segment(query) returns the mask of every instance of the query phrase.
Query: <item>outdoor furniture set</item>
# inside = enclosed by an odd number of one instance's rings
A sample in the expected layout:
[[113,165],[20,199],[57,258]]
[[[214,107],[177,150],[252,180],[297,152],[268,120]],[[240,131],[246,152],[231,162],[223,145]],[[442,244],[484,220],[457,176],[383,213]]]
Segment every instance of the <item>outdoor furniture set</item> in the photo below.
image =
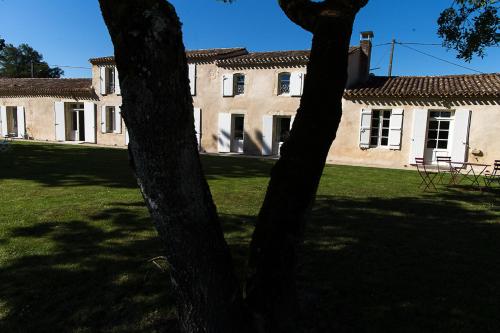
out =
[[10,135],[6,135],[0,143],[0,153],[2,152],[6,152],[6,151],[10,150],[11,146],[12,137]]
[[[441,156],[436,158],[436,164],[427,164],[424,158],[415,158],[415,163],[410,165],[416,167],[421,179],[420,187],[425,191],[438,191],[436,184],[455,185],[466,184],[476,188],[481,189],[481,178],[483,178],[485,187],[492,187],[495,183],[500,185],[500,160],[495,160],[491,170],[487,170],[491,165],[487,164],[466,162],[458,162],[452,161],[450,157]],[[444,180],[449,177],[449,182]]]

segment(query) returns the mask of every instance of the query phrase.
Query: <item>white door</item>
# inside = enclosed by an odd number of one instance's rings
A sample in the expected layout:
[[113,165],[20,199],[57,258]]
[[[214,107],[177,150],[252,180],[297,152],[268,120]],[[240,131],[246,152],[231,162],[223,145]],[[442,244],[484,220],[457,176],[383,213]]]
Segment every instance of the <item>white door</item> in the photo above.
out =
[[84,130],[85,134],[84,141],[90,143],[96,143],[96,117],[95,104],[93,103],[88,102],[84,103]]
[[65,109],[64,102],[55,102],[54,108],[55,112],[55,135],[56,141],[64,141],[66,140],[65,125]]
[[231,113],[219,113],[218,130],[218,152],[225,153],[230,152],[231,138]]
[[25,114],[25,110],[24,106],[18,106],[16,111],[17,113],[17,136],[20,138],[24,138],[26,133]]
[[68,114],[69,116],[70,127],[68,132],[69,136],[68,140],[71,141],[79,141],[80,132],[79,130],[80,126],[79,121],[79,111],[75,110],[71,109],[73,110],[69,110]]
[[232,120],[231,143],[231,152],[239,153],[243,153],[244,149],[244,116],[242,115],[232,115]]
[[426,143],[424,157],[427,163],[435,163],[437,156],[450,156],[451,149],[450,138],[450,132],[452,131],[453,119],[453,112],[446,110],[444,111],[430,111],[428,121]]

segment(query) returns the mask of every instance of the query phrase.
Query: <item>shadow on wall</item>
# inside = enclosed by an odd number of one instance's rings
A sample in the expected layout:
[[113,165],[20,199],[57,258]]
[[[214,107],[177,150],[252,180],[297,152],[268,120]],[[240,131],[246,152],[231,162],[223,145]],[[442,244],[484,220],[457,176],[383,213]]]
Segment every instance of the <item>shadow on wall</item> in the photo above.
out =
[[[259,130],[255,130],[253,137],[249,132],[245,131],[244,134],[244,139],[243,154],[248,155],[261,156],[262,152],[260,147],[264,144],[263,141],[263,133]],[[220,145],[224,145],[225,143],[229,143],[231,152],[237,152],[234,148],[233,139],[232,135],[226,131],[222,130],[223,131],[219,131],[219,135],[212,135],[212,140]],[[259,140],[260,144],[257,142]],[[218,151],[220,149],[217,147]]]

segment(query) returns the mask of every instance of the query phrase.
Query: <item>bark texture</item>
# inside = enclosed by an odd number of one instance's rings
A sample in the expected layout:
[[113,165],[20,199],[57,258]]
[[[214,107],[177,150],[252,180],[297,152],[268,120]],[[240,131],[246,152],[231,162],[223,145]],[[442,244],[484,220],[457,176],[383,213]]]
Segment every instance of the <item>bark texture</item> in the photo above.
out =
[[129,154],[139,185],[155,226],[165,247],[174,286],[178,295],[178,310],[181,329],[185,332],[243,332],[245,327],[242,294],[232,266],[232,260],[219,223],[217,214],[208,185],[203,175],[196,142],[192,101],[189,88],[188,70],[180,23],[173,6],[163,0],[100,0],[101,9],[115,47],[115,58],[120,77],[123,99],[122,113],[130,135]]
[[367,2],[363,1],[327,1],[320,3],[313,3],[308,0],[281,0],[280,5],[290,19],[313,34],[313,42],[302,99],[288,141],[284,143],[279,160],[272,169],[271,178],[253,237],[249,262],[250,274],[247,284],[247,301],[251,309],[260,316],[267,332],[292,332],[296,330],[295,320],[297,313],[296,270],[298,250],[303,240],[305,224],[311,210],[330,146],[335,138],[342,114],[342,98],[347,80],[347,71],[349,44],[356,12]]

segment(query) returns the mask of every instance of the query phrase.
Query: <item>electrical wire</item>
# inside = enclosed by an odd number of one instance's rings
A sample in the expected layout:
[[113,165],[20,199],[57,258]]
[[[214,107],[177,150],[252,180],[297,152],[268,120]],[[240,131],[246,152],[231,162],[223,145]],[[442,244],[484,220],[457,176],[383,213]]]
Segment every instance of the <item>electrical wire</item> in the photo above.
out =
[[484,72],[465,66],[446,60],[422,51],[416,49],[412,47],[406,45],[402,43],[397,42],[395,43],[416,52],[446,63],[459,67],[466,69],[470,71],[476,72],[482,74],[484,74]]

